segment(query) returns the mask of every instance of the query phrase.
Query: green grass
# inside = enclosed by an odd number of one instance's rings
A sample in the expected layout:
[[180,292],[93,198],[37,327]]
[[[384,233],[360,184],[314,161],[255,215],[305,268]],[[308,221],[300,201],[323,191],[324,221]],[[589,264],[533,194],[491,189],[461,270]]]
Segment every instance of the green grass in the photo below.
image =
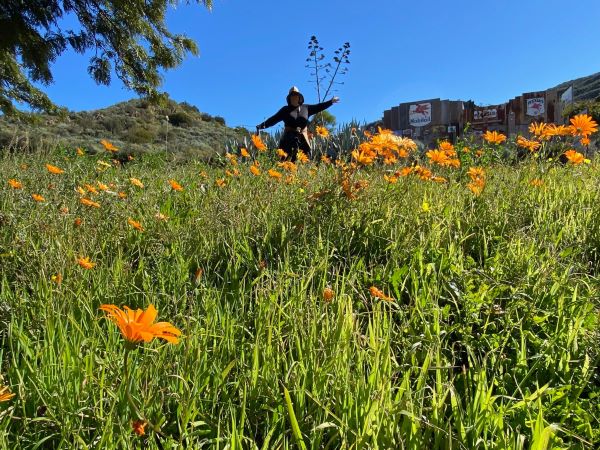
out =
[[[0,156],[0,382],[17,395],[0,406],[0,448],[320,448],[497,449],[593,448],[600,445],[600,323],[600,167],[597,162],[575,167],[527,161],[514,165],[488,167],[486,188],[479,198],[467,190],[463,171],[448,172],[449,184],[434,184],[407,177],[392,185],[383,180],[380,168],[363,169],[352,177],[370,182],[353,202],[341,195],[333,166],[300,166],[297,180],[290,185],[267,178],[268,161],[263,160],[261,177],[254,177],[241,165],[242,176],[221,189],[213,184],[225,171],[192,163],[177,165],[160,155],[141,156],[125,166],[96,171],[96,157],[76,158],[65,150],[54,153]],[[118,330],[97,308],[105,303],[142,308],[154,303],[161,319],[175,324],[185,335],[177,346],[153,340],[130,353],[131,386],[123,376],[124,342]],[[114,191],[126,191],[127,200],[103,191],[92,198],[102,206],[100,210],[79,204],[75,186],[96,182],[115,183]],[[160,435],[135,436],[130,425],[135,415],[126,398],[128,388],[142,414],[160,427]],[[394,303],[378,300],[368,293],[373,284],[395,299]],[[98,266],[87,271],[76,265],[75,257],[88,255]],[[43,168],[46,162],[62,167],[67,173],[52,176]],[[322,290],[329,285],[337,294],[330,304],[322,299]],[[140,221],[146,230],[140,234],[127,224],[128,216]],[[184,192],[173,192],[167,182],[172,177],[184,186]],[[25,189],[12,190],[7,179],[19,178]],[[309,200],[309,194],[331,188],[320,200]],[[132,187],[128,177],[141,178],[146,188]],[[45,196],[45,204],[32,201],[34,191]],[[533,177],[545,180],[542,188],[529,185]],[[164,223],[153,216],[160,211],[171,218]],[[62,285],[50,280],[57,272],[63,275]],[[73,226],[75,217],[83,218],[82,227]],[[194,273],[200,267],[204,272],[196,283]]]

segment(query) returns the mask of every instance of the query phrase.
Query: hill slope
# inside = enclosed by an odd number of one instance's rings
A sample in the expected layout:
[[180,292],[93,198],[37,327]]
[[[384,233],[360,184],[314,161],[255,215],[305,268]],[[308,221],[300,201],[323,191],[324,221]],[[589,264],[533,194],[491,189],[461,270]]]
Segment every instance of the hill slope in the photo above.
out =
[[159,107],[138,99],[116,104],[107,108],[98,110],[68,113],[66,117],[38,114],[32,116],[34,122],[30,123],[12,118],[0,117],[0,148],[9,148],[24,149],[63,145],[71,147],[81,147],[91,152],[102,150],[100,140],[106,139],[124,151],[135,153],[145,151],[166,150],[204,158],[208,158],[216,152],[221,151],[229,140],[243,138],[248,132],[243,129],[233,129],[226,126],[224,119],[200,112],[194,105],[169,100],[166,105]]

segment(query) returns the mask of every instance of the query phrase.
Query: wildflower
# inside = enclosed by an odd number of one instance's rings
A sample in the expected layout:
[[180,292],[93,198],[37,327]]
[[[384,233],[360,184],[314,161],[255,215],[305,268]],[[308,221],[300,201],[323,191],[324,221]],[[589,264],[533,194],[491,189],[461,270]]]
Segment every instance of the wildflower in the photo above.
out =
[[85,196],[86,195],[86,191],[80,186],[79,186],[75,189],[81,196]]
[[48,171],[49,172],[53,174],[61,174],[65,171],[56,166],[50,164],[46,164],[46,168]]
[[176,181],[174,179],[170,179],[169,182],[170,185],[173,190],[178,191],[183,191],[183,187]]
[[104,161],[99,160],[98,159],[97,164],[105,168],[109,168],[112,166]]
[[269,169],[268,171],[268,175],[273,178],[277,179],[281,179],[282,178],[282,174],[279,172],[273,169]]
[[483,180],[479,180],[469,183],[467,186],[470,191],[474,194],[479,196],[482,192],[484,187],[485,187],[485,183]]
[[231,165],[236,166],[237,166],[237,158],[236,156],[232,154],[227,152],[225,155],[225,156],[229,161]]
[[323,290],[322,296],[323,296],[324,301],[328,303],[332,301],[335,296],[335,293],[331,288],[327,287]]
[[117,194],[120,199],[125,199],[127,198],[127,194],[125,192],[121,191],[119,192],[117,193],[119,194]]
[[45,200],[45,199],[42,195],[36,194],[32,194],[32,198],[37,202],[44,202]]
[[331,158],[330,157],[326,155],[322,155],[321,158],[321,162],[325,163],[326,164],[331,164],[332,162]]
[[426,153],[426,155],[430,160],[433,164],[434,163],[441,165],[445,165],[447,163],[448,159],[448,158],[445,152],[437,150],[431,150]]
[[564,154],[570,163],[574,165],[578,165],[584,162],[584,155],[572,149],[567,151]]
[[4,387],[0,387],[0,403],[5,402],[11,399],[15,396],[15,394],[10,392],[8,387],[6,386],[2,386]]
[[536,178],[537,179],[532,179],[529,184],[532,186],[537,187],[539,187],[543,185],[544,184],[543,180]]
[[61,207],[59,211],[60,211],[60,213],[65,215],[69,213],[69,208],[65,206],[64,206],[62,207]]
[[574,117],[570,119],[571,127],[572,131],[574,135],[580,135],[586,137],[594,133],[598,130],[598,125],[592,118],[592,117],[586,114],[579,114]]
[[439,143],[439,150],[448,154],[448,156],[452,156],[449,153],[455,152],[454,145],[451,143],[447,141],[443,141]]
[[488,142],[494,144],[499,144],[505,141],[507,137],[503,134],[496,131],[486,131],[484,134],[483,138]]
[[439,183],[446,183],[448,180],[446,178],[439,176],[433,176],[431,179],[431,181]]
[[144,436],[145,434],[145,427],[147,423],[145,421],[141,420],[134,420],[136,421],[132,421],[132,429],[135,434],[139,436]]
[[324,138],[328,137],[330,133],[329,134],[329,130],[325,127],[321,126],[317,126],[316,129],[316,133],[320,136]]
[[133,185],[138,187],[142,189],[144,188],[144,184],[137,178],[132,177],[128,179]]
[[23,184],[17,180],[15,179],[9,179],[8,182],[12,189],[21,189],[23,188]]
[[485,172],[483,168],[479,167],[470,167],[468,171],[467,170],[467,174],[473,181],[477,179],[484,179],[485,177]]
[[410,175],[413,171],[413,168],[409,167],[404,167],[395,173],[403,177]]
[[241,151],[241,156],[244,157],[250,157],[250,155],[246,148],[242,148]]
[[204,271],[203,270],[203,269],[199,267],[195,270],[193,278],[194,282],[195,285],[199,285]]
[[51,276],[51,281],[55,283],[60,286],[62,282],[63,279],[61,274],[59,273],[56,274]]
[[215,183],[218,187],[222,187],[226,186],[226,180],[223,178],[219,179],[217,179],[216,178]]
[[430,211],[430,206],[428,202],[424,201],[423,202],[421,207],[422,211],[426,213]]
[[199,175],[204,178],[207,178],[208,176],[207,172],[203,170],[203,171],[200,172]]
[[301,150],[299,150],[297,156],[298,161],[302,163],[307,163],[309,160],[308,156]]
[[258,176],[260,175],[260,171],[256,165],[251,165],[249,169],[252,174],[256,176]]
[[297,171],[297,167],[296,164],[290,161],[285,161],[277,164],[280,167],[285,170],[285,171],[294,173]]
[[370,293],[373,297],[381,299],[387,301],[394,301],[394,299],[393,298],[388,296],[382,291],[376,287],[372,285],[369,289]]
[[398,180],[398,177],[396,176],[389,176],[384,174],[384,179],[391,184],[395,184]]
[[586,136],[587,137],[582,137],[580,140],[581,145],[585,146],[589,146],[591,142],[591,140]]
[[98,188],[103,191],[104,191],[108,190],[108,186],[105,184],[98,181],[97,184],[98,184]]
[[276,152],[277,155],[281,158],[287,158],[288,156],[288,155],[285,151],[281,149],[277,149]]
[[518,136],[516,143],[517,143],[517,146],[528,149],[531,152],[533,152],[540,148],[541,144],[541,143],[534,140],[529,140],[525,138],[522,136]]
[[549,139],[555,136],[567,136],[572,134],[572,130],[568,127],[564,125],[557,125],[552,123],[547,125],[544,131],[541,136],[541,137],[545,139]]
[[76,147],[76,152],[77,156],[84,156],[85,154],[84,150],[78,147],[77,149]]
[[90,193],[93,194],[98,194],[98,192],[96,188],[92,185],[88,184],[84,184],[85,189]]
[[77,258],[77,263],[83,268],[89,270],[96,266],[96,263],[92,262],[89,258],[90,257],[79,257],[81,258]]
[[260,151],[264,151],[268,148],[267,147],[260,137],[259,135],[253,135],[252,134],[251,139],[255,147]]
[[369,165],[373,163],[374,159],[374,155],[357,149],[351,152],[353,159],[355,159],[357,163],[364,165]]
[[536,122],[532,122],[529,127],[529,131],[535,136],[537,137],[541,137],[544,133],[546,127],[546,123],[542,122],[538,123]]
[[106,140],[101,140],[100,143],[104,146],[105,150],[109,152],[114,153],[118,151],[118,148],[113,145],[113,144]]
[[94,207],[96,208],[100,208],[100,204],[97,202],[95,202],[90,199],[83,197],[81,198],[80,199],[80,203],[86,206]]
[[82,219],[80,218],[76,218],[74,221],[74,226],[77,227],[81,226],[82,222]]
[[114,305],[104,304],[99,308],[108,314],[108,318],[116,324],[120,330],[124,338],[128,343],[135,344],[142,342],[149,342],[155,338],[161,338],[170,343],[178,344],[181,331],[168,322],[162,322],[154,323],[158,312],[152,304],[144,311],[140,309],[133,310],[125,306],[123,310]]
[[156,219],[163,221],[167,221],[169,218],[169,217],[165,215],[160,212],[158,212],[155,216]]
[[138,231],[143,232],[144,230],[140,222],[133,220],[130,216],[127,220],[128,224]]

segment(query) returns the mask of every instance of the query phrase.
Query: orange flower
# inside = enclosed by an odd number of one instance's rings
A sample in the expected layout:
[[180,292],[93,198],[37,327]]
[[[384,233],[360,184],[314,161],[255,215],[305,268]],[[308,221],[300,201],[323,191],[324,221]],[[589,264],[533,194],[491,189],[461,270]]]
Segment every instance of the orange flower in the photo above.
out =
[[585,146],[589,146],[591,142],[591,140],[586,136],[587,137],[582,137],[580,140],[581,145]]
[[237,158],[236,156],[232,154],[227,152],[225,155],[225,156],[233,166],[236,166],[237,164]]
[[51,281],[55,282],[56,284],[60,286],[62,282],[63,279],[61,274],[59,273],[56,274],[51,276]]
[[532,179],[529,184],[532,186],[537,187],[539,187],[543,185],[544,184],[543,180],[539,179],[535,178],[537,179]]
[[431,179],[431,181],[439,183],[446,183],[448,180],[446,178],[439,176],[433,176]]
[[69,208],[65,206],[64,206],[59,209],[59,210],[61,213],[62,214],[68,214],[69,212]]
[[578,165],[584,162],[584,155],[572,149],[567,151],[564,154],[571,164],[576,165]]
[[74,226],[77,227],[81,226],[82,222],[82,219],[80,218],[76,218],[74,221]]
[[109,319],[117,325],[126,341],[132,344],[136,344],[140,342],[149,342],[155,338],[161,338],[170,343],[179,343],[178,337],[182,332],[168,322],[163,322],[153,323],[157,316],[157,311],[151,303],[145,312],[141,309],[133,310],[125,306],[123,310],[114,305],[104,304],[99,308],[108,314]]
[[529,127],[529,131],[535,136],[539,137],[543,135],[547,125],[543,122],[538,123],[536,122],[532,122]]
[[84,156],[85,154],[84,150],[83,149],[78,147],[77,149],[76,147],[76,152],[77,156]]
[[321,158],[321,162],[325,163],[326,164],[331,164],[332,162],[331,158],[326,155],[322,155]]
[[80,203],[86,206],[94,207],[96,208],[100,208],[100,204],[89,199],[84,197],[80,198]]
[[246,148],[242,148],[241,151],[241,156],[244,157],[250,157],[250,155]]
[[178,191],[183,191],[183,187],[176,181],[174,179],[170,179],[169,182],[170,185],[173,190]]
[[413,172],[413,168],[409,167],[404,167],[398,171],[397,174],[400,176],[404,177],[409,175]]
[[381,299],[387,301],[394,301],[394,299],[393,298],[388,296],[382,291],[376,287],[372,285],[369,289],[370,293],[373,297]]
[[598,124],[594,121],[592,117],[586,114],[579,114],[574,117],[570,119],[571,127],[574,135],[580,135],[586,137],[598,131]]
[[303,163],[307,163],[309,161],[309,157],[301,150],[299,150],[297,154],[297,158],[299,162]]
[[552,123],[547,125],[541,137],[545,139],[549,139],[555,136],[567,136],[572,134],[572,129],[564,125],[557,125]]
[[47,171],[53,174],[61,174],[65,171],[56,166],[49,164],[45,164]]
[[448,154],[448,156],[452,156],[450,153],[454,152],[455,155],[455,152],[454,145],[451,143],[447,141],[442,141],[444,142],[440,142],[439,147],[438,145],[440,151],[442,151]]
[[9,178],[8,183],[13,189],[22,189],[23,187],[22,183],[15,179],[10,179]]
[[130,216],[127,220],[128,224],[138,231],[143,232],[144,230],[140,222],[133,220]]
[[4,387],[0,387],[0,402],[5,402],[11,399],[15,396],[15,394],[10,392],[8,387],[6,386],[2,386]]
[[385,174],[384,175],[384,179],[391,184],[395,184],[398,180],[398,177],[396,176],[389,176]]
[[98,188],[103,191],[104,191],[108,190],[108,186],[107,185],[102,183],[98,181],[97,184],[98,184]]
[[42,195],[36,194],[32,194],[32,198],[37,202],[44,202],[45,200],[45,199]]
[[106,140],[101,140],[100,142],[104,147],[106,151],[114,153],[118,151],[118,148],[113,145],[113,144]]
[[89,270],[96,266],[96,263],[92,262],[89,258],[90,257],[79,257],[81,258],[77,258],[77,263],[83,268]]
[[256,165],[251,165],[249,170],[253,175],[258,176],[260,175],[260,171]]
[[335,296],[335,292],[330,288],[328,287],[324,289],[322,295],[324,300],[328,303],[332,301]]
[[329,136],[329,130],[325,127],[321,126],[317,126],[316,129],[316,133],[320,136],[325,138]]
[[277,155],[281,158],[287,158],[288,156],[288,155],[285,151],[281,149],[277,149],[276,152]]
[[268,172],[269,176],[276,179],[280,179],[282,178],[282,174],[279,172],[273,169],[269,169]]
[[485,172],[483,168],[479,167],[470,167],[467,173],[468,176],[474,181],[478,179],[485,179]]
[[260,137],[259,135],[253,135],[252,134],[251,139],[255,147],[260,151],[264,151],[268,148],[267,147]]
[[364,165],[369,165],[373,163],[375,157],[373,153],[364,151],[365,150],[360,150],[356,149],[351,152],[352,157],[356,160],[357,163]]
[[226,186],[226,180],[223,178],[219,179],[217,179],[216,178],[215,183],[218,187],[222,187]]
[[506,140],[506,136],[503,134],[496,131],[486,131],[483,136],[486,141],[490,143],[496,144],[500,144]]
[[131,177],[129,180],[131,183],[132,184],[138,187],[143,189],[144,188],[144,184],[139,179]]
[[485,186],[485,182],[482,180],[477,180],[479,181],[472,182],[467,185],[468,189],[474,194],[476,195],[480,195],[482,193],[483,189]]
[[160,212],[158,212],[155,216],[156,219],[163,221],[167,221],[169,218],[169,217],[165,215]]
[[89,184],[84,184],[84,186],[88,192],[90,192],[92,194],[98,194],[98,192],[94,186]]
[[528,149],[531,152],[533,152],[540,148],[541,145],[542,144],[534,140],[529,140],[525,138],[522,136],[518,136],[516,143],[520,147]]
[[437,150],[431,150],[426,153],[426,155],[430,160],[433,163],[444,165],[448,162],[448,158],[445,152]]
[[132,421],[132,429],[135,434],[139,436],[144,436],[145,434],[145,427],[147,423],[145,421],[141,420],[134,420],[136,421]]
[[119,194],[117,194],[120,199],[125,199],[127,198],[127,194],[125,192],[121,191],[119,192],[117,193]]

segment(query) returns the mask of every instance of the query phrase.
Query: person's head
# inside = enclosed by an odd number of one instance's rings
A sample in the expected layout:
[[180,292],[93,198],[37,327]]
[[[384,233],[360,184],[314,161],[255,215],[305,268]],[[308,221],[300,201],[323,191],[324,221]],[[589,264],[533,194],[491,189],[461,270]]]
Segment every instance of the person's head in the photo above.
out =
[[287,98],[286,98],[288,105],[296,107],[303,104],[304,102],[304,98],[297,87],[293,86],[289,91]]

